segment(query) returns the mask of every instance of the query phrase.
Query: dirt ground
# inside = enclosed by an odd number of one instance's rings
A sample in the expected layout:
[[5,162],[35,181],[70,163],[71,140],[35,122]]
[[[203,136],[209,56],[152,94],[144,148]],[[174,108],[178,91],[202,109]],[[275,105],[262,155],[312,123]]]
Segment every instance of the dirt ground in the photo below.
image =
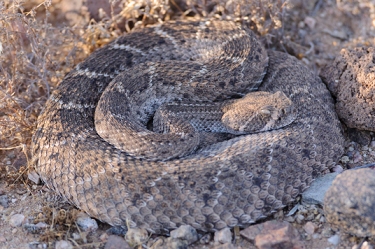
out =
[[[104,248],[106,240],[106,231],[110,226],[99,222],[99,230],[90,233],[80,232],[75,223],[75,209],[57,197],[41,184],[36,184],[28,179],[33,171],[30,159],[30,140],[37,116],[44,104],[47,94],[71,68],[99,46],[117,36],[129,27],[120,22],[117,27],[108,26],[108,21],[101,25],[93,25],[85,29],[79,29],[77,22],[87,23],[88,15],[81,15],[81,9],[76,13],[71,1],[34,1],[18,2],[22,8],[12,9],[7,1],[4,5],[0,4],[0,29],[4,29],[0,41],[0,53],[2,57],[0,67],[0,127],[0,216],[0,248],[55,248],[55,242],[62,239],[70,241],[77,248]],[[367,0],[336,0],[291,0],[284,3],[282,14],[282,27],[274,26],[272,31],[256,27],[263,40],[270,47],[290,53],[300,59],[318,75],[323,66],[331,62],[342,48],[350,48],[358,46],[375,46],[375,1]],[[298,229],[305,248],[361,248],[360,244],[365,242],[375,246],[373,238],[362,239],[340,233],[331,229],[325,221],[321,206],[315,208],[319,211],[312,220],[302,219],[299,211],[291,217],[285,216],[296,203],[281,211],[269,219],[288,220]],[[38,29],[27,29],[31,25],[37,25],[44,22],[49,33],[64,36],[59,45],[52,44],[47,52],[55,57],[64,55],[64,61],[60,63],[55,62],[52,57],[34,68],[27,64],[16,64],[7,60],[4,55],[21,62],[16,51],[9,53],[7,46],[14,41],[12,36],[17,35],[19,44],[11,48],[15,49],[19,46],[29,46],[35,54],[40,55],[37,44],[44,44],[48,48],[48,37],[38,37],[38,33],[29,32]],[[375,142],[365,146],[347,139],[346,153],[339,163],[344,169],[375,162]],[[48,224],[47,230],[24,226],[16,227],[10,225],[10,218],[15,214],[21,214],[25,216],[23,223],[35,224],[41,222]],[[26,70],[33,71],[40,78],[36,84],[24,71],[17,71],[22,65]],[[307,234],[303,226],[309,221],[314,223],[317,228],[313,235]],[[240,248],[254,248],[256,247],[242,238],[234,243]],[[30,90],[29,85],[15,85],[15,79],[20,79],[35,87]],[[337,233],[341,239],[337,245],[328,242]],[[46,74],[40,73],[43,66],[49,67]],[[17,14],[25,16],[18,19],[13,17]],[[37,87],[40,82],[49,87]],[[17,78],[9,74],[23,74]],[[44,56],[33,58],[36,62]],[[37,20],[38,22],[24,21],[28,19]],[[16,90],[23,88],[28,89],[24,91]],[[176,17],[171,15],[164,19]],[[7,29],[13,31],[3,33]],[[371,133],[371,141],[375,140]],[[80,34],[82,39],[76,39]],[[273,1],[280,3],[284,1]],[[17,99],[12,96],[17,95]]]

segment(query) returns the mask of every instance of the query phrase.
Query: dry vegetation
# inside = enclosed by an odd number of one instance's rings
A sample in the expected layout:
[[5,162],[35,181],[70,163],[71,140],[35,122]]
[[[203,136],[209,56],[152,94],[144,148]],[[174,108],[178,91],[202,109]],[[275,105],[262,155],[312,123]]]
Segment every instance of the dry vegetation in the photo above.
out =
[[[101,5],[104,10],[98,11],[99,3],[105,1],[86,1],[90,4],[82,8],[74,7],[74,3],[78,4],[82,1],[68,0],[2,0],[0,4],[0,196],[2,186],[32,186],[27,176],[33,168],[30,152],[32,134],[36,126],[37,118],[50,94],[67,72],[94,50],[125,32],[151,24],[176,19],[199,18],[214,18],[235,20],[249,27],[259,34],[269,47],[286,51],[304,60],[313,69],[317,71],[326,62],[333,59],[335,54],[342,46],[371,45],[375,41],[368,38],[371,34],[363,27],[356,29],[365,15],[375,18],[375,4],[371,1],[315,0],[311,1],[285,0],[154,0],[109,0],[111,5]],[[353,39],[346,39],[334,37],[325,44],[318,46],[313,33],[309,37],[301,33],[303,19],[309,15],[316,15],[322,5],[329,7],[335,6],[342,15],[343,21],[350,20],[349,28]],[[51,214],[63,212],[46,206],[41,217],[47,222],[61,219],[61,226],[52,233],[45,233],[40,239],[51,242],[48,244],[53,246],[53,240],[66,236],[67,231],[75,226],[71,221],[74,217],[74,211],[63,218]],[[328,49],[325,45],[332,46],[336,40],[338,45]],[[98,19],[89,19],[89,12]],[[321,32],[317,34],[330,36],[327,32]],[[88,243],[82,240],[79,244]],[[353,35],[354,33],[367,35]]]
[[[270,42],[272,37],[281,36],[280,30],[282,26],[283,10],[288,6],[284,0],[232,1],[180,1],[176,0],[138,1],[131,0],[117,1],[111,1],[113,5],[108,5],[108,14],[103,11],[99,12],[100,21],[90,20],[87,14],[66,15],[62,14],[71,11],[70,7],[74,1],[61,0],[47,1],[22,1],[6,0],[0,3],[0,128],[0,163],[6,164],[0,170],[3,176],[9,176],[20,171],[20,166],[32,165],[29,154],[32,134],[36,126],[37,117],[42,110],[45,102],[53,89],[70,69],[84,58],[91,52],[124,32],[153,23],[174,19],[195,18],[211,18],[232,19],[245,23],[260,34],[265,36]],[[100,4],[92,4],[90,8],[98,8]],[[82,12],[89,11],[83,8]]]

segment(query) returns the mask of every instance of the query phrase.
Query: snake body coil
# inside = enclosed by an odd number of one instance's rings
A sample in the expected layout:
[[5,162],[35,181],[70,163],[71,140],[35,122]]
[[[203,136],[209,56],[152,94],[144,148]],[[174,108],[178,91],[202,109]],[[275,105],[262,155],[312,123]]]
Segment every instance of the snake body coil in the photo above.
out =
[[[343,138],[330,94],[319,78],[312,73],[296,59],[284,53],[266,51],[251,32],[226,21],[205,22],[173,22],[133,32],[117,39],[95,52],[68,74],[48,100],[44,111],[39,117],[37,130],[33,138],[33,156],[38,172],[45,183],[72,203],[92,216],[112,225],[126,225],[143,227],[154,233],[163,233],[182,224],[188,224],[202,231],[214,231],[225,227],[244,226],[271,214],[294,200],[321,173],[334,165],[343,152]],[[217,102],[258,90],[274,93],[281,91],[296,105],[297,117],[293,123],[281,129],[240,136],[204,147],[190,155],[164,161],[140,159],[116,148],[98,135],[94,124],[95,109],[102,94],[108,85],[130,78],[132,83],[125,89],[117,88],[118,92],[135,91],[127,105],[138,106],[135,110],[140,110],[138,120],[147,120],[158,106],[169,100],[178,101],[184,100]],[[121,98],[113,97],[114,106],[123,105]],[[138,142],[132,137],[124,137],[124,141]],[[164,88],[159,91],[158,84],[163,84]],[[187,62],[180,68],[180,61]]]

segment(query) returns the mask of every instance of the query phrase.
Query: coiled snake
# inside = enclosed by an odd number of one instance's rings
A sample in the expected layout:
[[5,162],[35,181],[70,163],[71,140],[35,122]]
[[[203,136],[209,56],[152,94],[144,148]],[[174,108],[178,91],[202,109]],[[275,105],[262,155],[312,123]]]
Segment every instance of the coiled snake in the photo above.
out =
[[[225,227],[242,226],[256,221],[276,211],[292,201],[323,171],[333,166],[343,151],[343,138],[330,94],[321,80],[296,59],[284,53],[265,50],[252,32],[228,21],[211,21],[193,22],[186,21],[168,23],[135,31],[117,39],[92,54],[67,75],[48,100],[44,111],[39,117],[37,130],[33,138],[33,156],[38,172],[45,183],[72,203],[92,216],[112,225],[125,225],[143,227],[154,233],[162,233],[183,224],[188,224],[202,231],[214,231]],[[223,100],[239,97],[255,90],[264,91],[274,94],[280,92],[292,101],[297,114],[292,123],[277,129],[245,135],[240,135],[202,146],[193,146],[185,153],[173,155],[164,160],[147,158],[147,152],[154,153],[160,145],[179,148],[178,138],[183,138],[183,132],[177,131],[173,141],[152,138],[166,135],[148,130],[145,126],[158,107],[167,102],[180,102],[217,103]],[[115,120],[130,124],[131,137],[115,131],[108,134],[108,142],[99,136],[95,127],[108,117],[94,110],[102,94],[107,96],[101,103],[112,101],[114,107],[108,108]],[[139,141],[142,136],[147,138],[152,145],[146,147]],[[134,151],[122,151],[116,147],[127,146],[131,149],[135,145]],[[121,142],[111,142],[114,137],[122,138]],[[102,120],[94,122],[94,115],[100,116]],[[110,87],[110,94],[102,93]],[[105,124],[100,132],[106,132]]]

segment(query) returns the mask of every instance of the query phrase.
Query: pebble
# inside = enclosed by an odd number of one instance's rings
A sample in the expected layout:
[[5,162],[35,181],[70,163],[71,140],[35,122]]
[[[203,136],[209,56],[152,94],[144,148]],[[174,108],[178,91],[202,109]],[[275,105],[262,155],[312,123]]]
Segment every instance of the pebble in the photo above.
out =
[[304,23],[312,30],[314,29],[316,24],[316,20],[312,17],[307,16],[304,20]]
[[22,214],[16,214],[12,215],[9,221],[9,224],[13,227],[20,227],[24,221],[25,220],[25,216]]
[[72,233],[72,238],[75,240],[79,240],[81,237],[79,233]]
[[129,246],[128,242],[125,241],[122,237],[115,235],[110,235],[108,238],[107,242],[105,245],[104,249],[130,249],[133,248]]
[[336,234],[337,235],[334,235],[329,238],[328,237],[328,242],[336,246],[337,245],[340,243],[340,236]]
[[230,243],[232,240],[232,234],[229,228],[225,228],[215,232],[214,237],[214,241],[217,242],[224,244],[226,243]]
[[299,213],[296,217],[296,222],[299,224],[301,224],[305,219],[304,215],[300,214]]
[[336,228],[346,233],[352,234],[358,237],[370,237],[375,236],[375,170],[368,168],[362,168],[354,170],[348,170],[338,175],[327,192],[324,201],[324,209],[326,218],[332,227]]
[[351,248],[354,249],[371,249],[375,248],[366,241],[364,242],[363,242],[361,246],[359,245],[355,245]]
[[35,184],[39,184],[40,182],[40,178],[36,171],[32,171],[28,173],[28,179],[35,183]]
[[106,242],[108,240],[109,236],[107,233],[102,233],[104,234],[100,235],[99,239],[101,240],[99,241]]
[[59,240],[61,241],[57,241],[55,245],[55,249],[73,249],[73,246],[70,241],[64,240]]
[[211,249],[238,249],[238,247],[237,247],[231,243],[226,243],[225,244],[221,244],[213,245],[215,246]]
[[281,222],[273,220],[251,226],[245,229],[240,232],[241,236],[253,243],[255,242],[256,247],[259,249],[284,248],[292,248],[296,249],[303,248],[303,244],[300,240],[298,231],[289,223],[285,221]]
[[47,249],[48,247],[46,243],[40,242],[34,242],[36,241],[28,243],[28,246],[23,248],[32,249]]
[[340,161],[345,164],[349,162],[350,160],[348,156],[344,156],[342,157],[341,157]]
[[200,238],[200,243],[203,244],[207,244],[211,241],[212,237],[211,233],[206,233],[208,234],[203,235],[201,239]]
[[150,248],[151,249],[165,249],[163,248],[172,249],[184,249],[188,248],[188,244],[187,240],[175,239],[171,237],[167,238],[161,237],[160,236]]
[[197,241],[198,240],[198,236],[197,232],[194,228],[189,225],[183,225],[178,228],[170,232],[170,236],[175,239],[180,239],[185,240],[187,241],[189,245]]
[[323,236],[327,238],[332,237],[330,236],[334,235],[334,233],[331,228],[327,226],[328,227],[324,227],[322,233],[321,232],[322,236]]
[[80,212],[77,216],[77,217],[76,221],[78,226],[84,231],[95,231],[98,229],[98,225],[96,221],[90,217],[85,213],[84,212]]
[[307,222],[303,227],[303,228],[307,234],[311,235],[314,234],[318,227],[314,223],[310,222]]
[[353,156],[353,163],[358,163],[362,161],[363,161],[362,154],[361,156],[360,152],[356,151]]
[[333,181],[339,173],[330,173],[316,179],[307,190],[302,193],[302,203],[307,204],[317,204],[322,205],[324,200],[324,197],[326,192],[330,187]]
[[295,222],[295,217],[291,216],[286,216],[283,220],[287,222],[291,223]]
[[259,225],[254,225],[250,226],[245,229],[241,231],[240,230],[240,235],[246,239],[251,242],[254,242],[257,235],[260,234],[263,228],[263,225],[261,224],[257,224]]
[[296,249],[303,248],[303,244],[299,239],[299,235],[297,230],[288,222],[269,221],[265,222],[261,233],[256,236],[255,240],[255,244],[258,249],[286,248],[292,248]]
[[332,170],[334,171],[332,172],[338,173],[342,173],[344,170],[342,166],[341,165],[338,165],[334,166]]
[[133,246],[137,245],[141,245],[145,243],[149,238],[148,233],[145,229],[141,228],[129,228],[125,236],[125,240],[131,245]]
[[0,195],[0,205],[5,208],[8,208],[8,196],[6,195]]

